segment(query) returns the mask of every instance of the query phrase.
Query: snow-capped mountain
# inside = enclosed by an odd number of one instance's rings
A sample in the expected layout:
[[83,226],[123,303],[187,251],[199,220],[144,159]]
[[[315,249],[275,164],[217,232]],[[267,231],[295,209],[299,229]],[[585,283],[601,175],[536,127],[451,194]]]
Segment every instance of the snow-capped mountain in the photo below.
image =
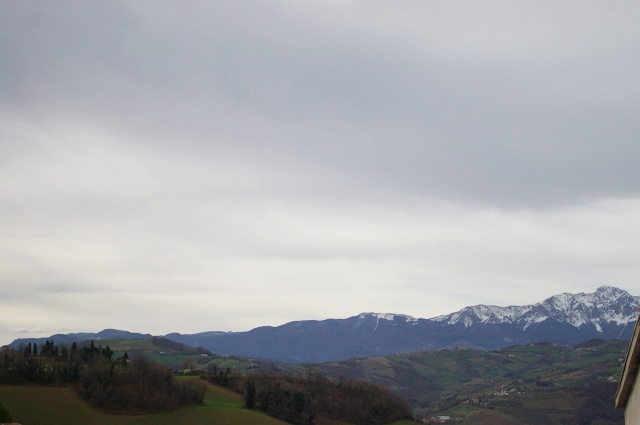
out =
[[640,298],[617,288],[603,285],[593,293],[559,294],[533,305],[504,307],[481,305],[464,308],[457,312],[430,319],[421,319],[401,314],[385,313],[364,313],[345,319],[331,319],[319,321],[295,321],[276,327],[263,327],[240,333],[167,336],[187,345],[202,346],[214,352],[231,353],[288,362],[316,362],[417,351],[460,347],[495,349],[511,345],[544,342],[575,344],[592,338],[613,339],[629,339],[638,315],[637,308],[640,304]]
[[380,321],[380,319],[394,321],[396,317],[402,319],[406,322],[417,322],[417,319],[411,316],[399,314],[391,313],[373,313],[370,312],[366,313],[362,313],[358,316],[361,320],[369,317],[373,317]]
[[[345,319],[294,321],[277,327],[265,326],[245,332],[225,332],[215,331],[192,334],[171,333],[164,337],[188,346],[205,348],[215,353],[226,355],[237,355],[286,362],[322,362],[357,357],[364,357],[460,347],[487,349],[497,349],[511,345],[544,342],[572,344],[595,338],[608,339],[630,339],[638,313],[640,298],[617,288],[603,285],[593,293],[559,294],[532,305],[506,307],[479,305],[464,308],[457,312],[429,319],[422,319],[400,314],[386,313],[364,313]],[[56,341],[70,341],[90,334],[71,334],[50,337]],[[109,338],[112,333],[105,331],[91,336]],[[33,342],[28,339],[13,341],[12,346]]]
[[593,293],[580,293],[576,294],[564,293],[553,296],[541,302],[532,305],[503,307],[482,305],[466,307],[457,312],[433,318],[434,321],[451,325],[462,324],[466,327],[470,327],[476,324],[494,324],[505,323],[519,326],[523,331],[530,327],[550,319],[569,324],[577,328],[584,326],[593,326],[598,332],[602,332],[613,325],[618,326],[624,326],[638,317],[637,307],[640,303],[640,297],[633,296],[623,290],[609,286],[602,286]]

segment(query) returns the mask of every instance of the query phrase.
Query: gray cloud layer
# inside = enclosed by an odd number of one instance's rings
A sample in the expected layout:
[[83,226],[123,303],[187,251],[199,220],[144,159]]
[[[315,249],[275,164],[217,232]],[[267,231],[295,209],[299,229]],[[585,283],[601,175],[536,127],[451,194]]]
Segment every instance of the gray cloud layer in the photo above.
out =
[[[531,302],[560,291],[591,290],[603,282],[634,289],[637,261],[640,173],[637,167],[640,99],[638,5],[632,2],[488,2],[437,3],[413,2],[242,2],[49,2],[5,1],[0,6],[0,245],[1,317],[6,338],[21,329],[42,329],[44,317],[55,317],[53,328],[121,326],[146,331],[233,329],[302,318],[338,316],[378,309],[428,317],[475,302],[504,303]],[[114,322],[88,320],[96,301],[114,309]],[[29,319],[9,319],[28,309],[44,312]],[[523,294],[522,285],[538,288]]]

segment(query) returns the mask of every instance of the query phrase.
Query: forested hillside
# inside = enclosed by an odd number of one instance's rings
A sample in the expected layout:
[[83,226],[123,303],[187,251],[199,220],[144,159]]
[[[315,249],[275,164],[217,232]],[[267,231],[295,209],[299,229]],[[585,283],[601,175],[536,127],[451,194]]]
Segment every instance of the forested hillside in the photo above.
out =
[[93,341],[81,348],[74,342],[69,350],[66,346],[59,347],[51,341],[46,341],[39,351],[37,344],[29,344],[21,350],[7,349],[3,351],[0,369],[0,384],[18,384],[67,385],[74,386],[78,394],[90,404],[101,410],[120,413],[146,413],[170,410],[187,404],[201,404],[205,386],[197,382],[179,382],[175,380],[170,369],[148,359],[144,356],[136,356],[132,361],[125,351],[121,357],[113,358],[113,350],[108,346],[96,346]]
[[300,372],[304,370],[317,371],[329,377],[364,379],[385,386],[408,401],[413,408],[416,418],[444,414],[460,418],[470,418],[481,413],[485,416],[493,414],[505,415],[529,425],[547,425],[554,424],[607,425],[622,424],[622,412],[613,408],[613,399],[627,348],[629,342],[594,340],[575,347],[543,343],[524,346],[516,346],[494,351],[460,349],[424,352],[305,365],[280,365],[287,370]]
[[[246,359],[217,357],[207,352],[196,351],[171,341],[160,339],[141,340],[105,341],[115,345],[96,345],[94,341],[83,343],[81,348],[74,342],[70,348],[64,345],[58,346],[48,340],[40,347],[35,343],[16,349],[4,348],[0,368],[0,383],[34,389],[34,394],[45,390],[32,384],[53,388],[72,388],[87,404],[103,413],[145,415],[153,413],[170,411],[184,405],[201,405],[205,397],[205,388],[214,388],[206,383],[230,389],[242,397],[245,409],[261,411],[270,416],[298,425],[329,424],[381,425],[413,417],[407,401],[390,393],[386,387],[363,380],[342,379],[330,380],[317,373],[301,375],[279,371],[277,365],[266,363],[261,366]],[[148,358],[147,353],[172,364],[178,359],[191,368],[170,368]],[[176,373],[196,376],[175,377]],[[63,394],[52,390],[50,394]],[[6,411],[3,417],[11,418]],[[19,406],[23,401],[14,400]]]

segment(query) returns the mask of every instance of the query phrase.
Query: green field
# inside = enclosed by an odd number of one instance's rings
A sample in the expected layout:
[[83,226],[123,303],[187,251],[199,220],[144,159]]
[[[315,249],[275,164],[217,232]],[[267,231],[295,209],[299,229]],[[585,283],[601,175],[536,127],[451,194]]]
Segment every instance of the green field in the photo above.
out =
[[[286,423],[273,418],[261,412],[244,408],[240,395],[226,389],[208,384],[203,405],[187,407],[165,413],[146,415],[113,415],[102,413],[92,408],[78,396],[72,387],[61,387],[26,385],[14,386],[0,385],[0,401],[15,421],[23,425],[76,425],[80,424],[103,425],[173,425],[177,424],[200,425],[222,424],[229,425],[285,425]],[[347,423],[320,416],[316,421],[316,425],[351,425]],[[411,425],[413,421],[400,421],[391,425]],[[185,377],[177,379],[197,379],[199,378]]]
[[151,360],[175,370],[179,370],[189,364],[191,369],[193,367],[205,369],[209,364],[214,363],[221,369],[228,369],[245,370],[250,364],[248,360],[235,357],[221,357],[214,354],[210,354],[206,355],[191,347],[187,347],[162,338],[153,338],[144,340],[108,339],[95,341],[95,346],[108,347],[114,352],[113,357],[118,359],[127,351],[131,358],[135,353],[140,353]]
[[259,412],[243,408],[241,396],[225,389],[209,385],[206,391],[203,405],[186,407],[170,412],[150,415],[126,416],[104,414],[93,409],[80,398],[71,387],[17,386],[0,385],[0,401],[15,421],[23,425],[76,425],[80,424],[105,425],[173,425],[178,424],[201,425],[220,424],[275,425],[284,423]]

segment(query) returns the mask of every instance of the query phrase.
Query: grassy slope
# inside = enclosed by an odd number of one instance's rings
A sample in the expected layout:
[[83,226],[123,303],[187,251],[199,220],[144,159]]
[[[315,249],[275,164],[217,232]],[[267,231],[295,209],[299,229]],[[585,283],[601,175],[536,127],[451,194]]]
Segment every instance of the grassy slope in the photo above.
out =
[[184,423],[192,425],[208,425],[212,423],[259,425],[275,425],[284,423],[261,413],[243,408],[241,397],[231,391],[210,385],[206,393],[203,405],[186,407],[175,411],[153,415],[125,416],[103,414],[93,409],[77,396],[73,389],[68,387],[18,386],[0,386],[0,400],[15,421],[25,425],[75,425],[79,424],[110,425],[156,425]]
[[[178,424],[201,425],[219,424],[232,425],[282,425],[287,424],[258,411],[245,409],[240,395],[226,389],[212,385],[208,386],[202,406],[192,406],[165,413],[133,416],[104,414],[93,409],[79,397],[71,387],[26,386],[16,386],[0,385],[0,400],[15,421],[23,425],[74,425],[81,424],[104,425],[172,425]],[[351,424],[326,417],[321,417],[316,420],[316,425],[349,425]],[[413,421],[400,421],[391,425],[411,425]],[[178,379],[198,379],[186,377]]]
[[121,357],[125,351],[130,355],[134,352],[143,352],[146,357],[156,362],[174,369],[181,369],[186,362],[191,362],[195,367],[204,368],[211,362],[216,363],[220,369],[233,368],[243,369],[249,366],[249,362],[243,359],[227,357],[219,357],[214,354],[204,357],[194,348],[171,342],[154,339],[136,340],[111,339],[107,340],[96,340],[94,345],[104,347],[109,346],[114,352],[114,358]]

